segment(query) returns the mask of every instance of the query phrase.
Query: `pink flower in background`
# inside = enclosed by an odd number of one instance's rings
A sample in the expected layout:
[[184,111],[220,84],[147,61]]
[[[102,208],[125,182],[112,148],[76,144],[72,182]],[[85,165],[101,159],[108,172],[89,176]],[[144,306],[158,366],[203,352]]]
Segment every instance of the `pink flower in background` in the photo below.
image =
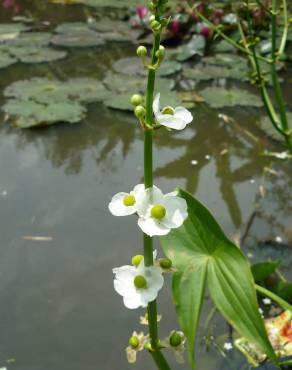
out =
[[212,33],[211,29],[207,26],[203,26],[200,31],[200,34],[206,38],[207,39],[209,39]]
[[8,9],[9,8],[14,7],[15,3],[15,0],[4,0],[2,5],[3,7]]
[[142,6],[138,6],[136,9],[136,12],[140,19],[143,20],[145,20],[143,19],[147,16],[148,12],[148,9],[146,7]]
[[3,0],[2,3],[2,7],[6,9],[10,9],[15,13],[19,13],[20,9],[20,7],[17,3],[16,0]]
[[178,33],[181,27],[181,25],[180,21],[176,20],[172,21],[170,25],[170,29],[175,33]]

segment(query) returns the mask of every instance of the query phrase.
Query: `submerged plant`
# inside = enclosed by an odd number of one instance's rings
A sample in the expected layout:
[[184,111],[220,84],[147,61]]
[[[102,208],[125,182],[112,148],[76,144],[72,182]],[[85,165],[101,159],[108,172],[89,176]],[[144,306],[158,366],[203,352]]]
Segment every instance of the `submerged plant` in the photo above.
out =
[[[143,254],[138,254],[132,257],[131,264],[113,269],[114,277],[114,288],[123,298],[124,305],[130,309],[147,308],[147,312],[140,322],[148,324],[149,334],[136,330],[132,335],[126,350],[128,361],[134,363],[139,351],[148,350],[159,370],[171,370],[164,354],[169,348],[179,362],[183,362],[183,352],[187,345],[190,366],[195,369],[195,341],[204,297],[207,287],[215,306],[240,334],[262,351],[277,365],[278,359],[267,336],[263,320],[259,312],[256,293],[256,288],[281,304],[284,300],[278,300],[277,296],[266,289],[255,285],[249,264],[239,249],[225,235],[209,211],[198,201],[185,191],[178,189],[166,195],[154,185],[153,172],[153,137],[157,129],[167,129],[182,130],[194,120],[192,114],[185,107],[160,106],[160,93],[154,96],[156,72],[160,67],[165,56],[165,49],[160,43],[162,33],[169,21],[165,16],[168,0],[153,0],[148,7],[151,14],[149,19],[154,38],[150,63],[147,58],[148,52],[145,46],[138,46],[137,53],[144,67],[149,71],[145,97],[135,93],[131,99],[134,111],[144,135],[144,184],[138,184],[131,191],[116,193],[109,204],[109,210],[115,216],[123,216],[134,215],[138,216],[137,224],[143,232]],[[173,296],[180,326],[180,330],[171,329],[165,339],[161,338],[158,331],[157,297],[163,286],[164,280],[163,274],[167,272],[173,273]],[[157,259],[157,253],[153,249],[153,240],[154,236],[159,236],[166,258]]]

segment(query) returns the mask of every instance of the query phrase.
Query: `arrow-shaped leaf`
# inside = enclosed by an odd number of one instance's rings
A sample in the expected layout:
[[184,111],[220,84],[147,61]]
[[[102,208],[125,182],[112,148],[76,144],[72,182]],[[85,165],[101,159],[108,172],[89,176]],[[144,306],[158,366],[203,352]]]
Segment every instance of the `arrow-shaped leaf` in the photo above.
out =
[[173,279],[173,294],[180,324],[188,340],[190,362],[194,367],[194,345],[203,298],[204,289],[206,280],[212,298],[217,308],[239,333],[255,344],[275,362],[277,362],[277,358],[267,336],[263,321],[259,312],[254,282],[248,262],[241,252],[226,236],[209,211],[198,201],[189,194],[181,190],[178,194],[187,201],[189,217],[180,229],[174,229],[167,235],[161,238],[162,246],[167,257],[171,259],[178,270]]

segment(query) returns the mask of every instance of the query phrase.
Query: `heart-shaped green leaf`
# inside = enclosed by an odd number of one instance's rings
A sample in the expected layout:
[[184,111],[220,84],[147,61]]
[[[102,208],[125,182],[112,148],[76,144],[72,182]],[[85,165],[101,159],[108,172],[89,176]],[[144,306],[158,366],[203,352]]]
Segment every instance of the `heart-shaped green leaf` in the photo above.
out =
[[173,279],[173,293],[179,321],[187,337],[189,346],[189,358],[193,367],[195,366],[194,355],[194,344],[203,297],[205,281],[206,281],[212,298],[216,307],[238,332],[265,352],[276,363],[277,359],[269,340],[258,307],[254,282],[248,262],[239,249],[226,236],[209,211],[198,201],[189,194],[181,190],[178,194],[187,201],[189,215],[182,227],[173,230],[167,235],[161,238],[162,246],[167,257],[171,259],[178,270]]

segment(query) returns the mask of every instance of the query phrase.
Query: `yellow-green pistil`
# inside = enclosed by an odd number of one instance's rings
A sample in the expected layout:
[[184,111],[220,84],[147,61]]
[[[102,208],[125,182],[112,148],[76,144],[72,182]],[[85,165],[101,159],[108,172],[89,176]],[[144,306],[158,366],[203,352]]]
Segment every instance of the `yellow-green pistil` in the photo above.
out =
[[167,115],[174,115],[175,113],[174,109],[172,107],[168,106],[167,106],[163,108],[162,113],[162,114]]
[[134,349],[138,347],[139,345],[139,340],[137,336],[132,336],[129,340],[129,342],[130,346]]
[[165,216],[166,214],[166,210],[164,206],[159,204],[153,206],[151,210],[151,217],[152,217],[158,220],[162,220]]
[[134,279],[134,284],[137,289],[145,289],[147,286],[147,282],[144,276],[140,275],[137,275]]
[[124,205],[128,207],[133,206],[136,202],[135,197],[133,195],[129,194],[130,195],[126,195],[123,200]]
[[174,347],[178,347],[182,342],[182,338],[180,334],[176,332],[173,332],[171,336],[170,337],[169,341],[171,346]]

